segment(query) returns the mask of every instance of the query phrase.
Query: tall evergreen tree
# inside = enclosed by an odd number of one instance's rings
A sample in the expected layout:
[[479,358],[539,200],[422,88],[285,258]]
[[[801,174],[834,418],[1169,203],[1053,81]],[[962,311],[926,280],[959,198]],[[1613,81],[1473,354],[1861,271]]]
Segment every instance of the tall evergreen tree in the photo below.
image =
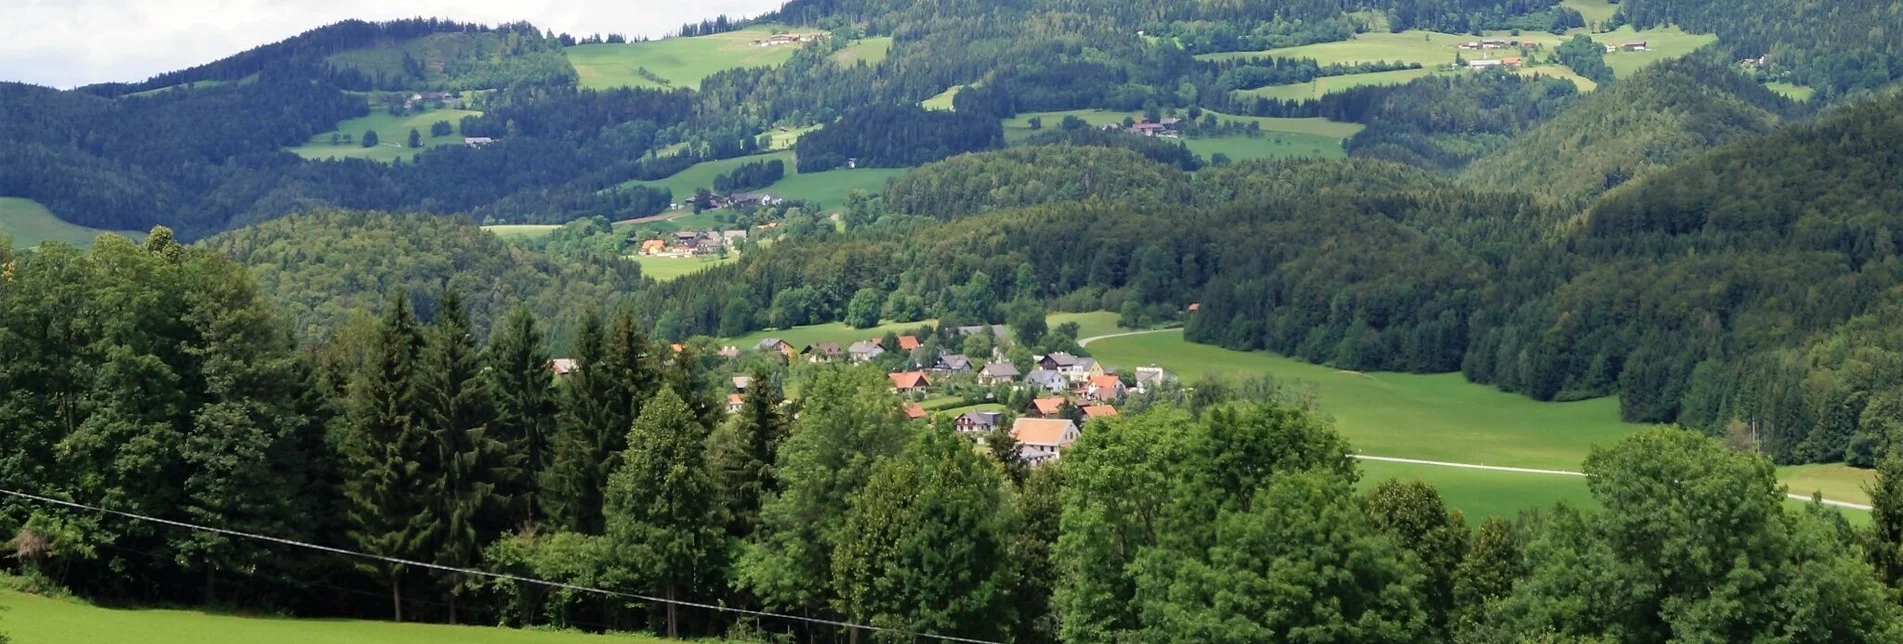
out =
[[1863,536],[1865,556],[1876,572],[1878,579],[1891,588],[1897,588],[1903,581],[1903,457],[1893,453],[1880,462],[1875,479],[1866,485],[1865,491],[1871,500],[1871,526]]
[[[437,318],[427,330],[417,377],[420,417],[428,444],[423,474],[431,487],[438,525],[432,549],[435,563],[455,567],[474,565],[482,545],[498,536],[500,530],[479,520],[500,502],[495,493],[497,481],[508,479],[515,461],[488,432],[495,418],[495,402],[459,296],[450,290],[440,298]],[[457,602],[463,587],[458,573],[447,573],[438,579],[446,586],[450,622],[457,621]]]
[[644,399],[656,389],[660,380],[648,340],[629,313],[617,314],[611,330],[604,333],[598,312],[585,316],[577,343],[578,371],[570,376],[556,447],[556,456],[550,472],[562,525],[570,530],[590,534],[601,534],[605,526],[602,516],[602,490],[620,452],[626,447],[626,432]]
[[[431,545],[438,522],[429,500],[434,492],[421,472],[429,442],[418,411],[415,376],[422,340],[404,297],[395,296],[380,324],[370,354],[350,384],[347,404],[347,432],[341,446],[352,536],[361,550],[378,556],[414,559],[424,554]],[[402,621],[402,581],[407,568],[400,564],[374,562],[359,565],[391,588],[395,620]]]
[[730,536],[742,540],[750,538],[759,527],[761,506],[765,498],[777,489],[777,478],[774,472],[775,454],[787,431],[787,422],[780,408],[784,399],[777,385],[763,369],[752,372],[740,412],[730,421],[717,428],[709,439],[710,465],[728,516]]
[[[606,495],[608,534],[618,556],[646,586],[672,601],[721,580],[725,554],[724,524],[717,493],[705,462],[707,431],[684,401],[669,388],[665,388],[646,405],[626,437],[627,448],[608,482]],[[679,622],[673,602],[665,605],[668,637],[679,637]]]
[[497,492],[509,499],[507,519],[510,528],[536,522],[545,511],[540,500],[540,481],[551,460],[556,416],[558,408],[549,355],[541,329],[527,306],[517,306],[508,315],[485,353],[489,382],[496,399],[496,414],[489,434],[504,445],[505,453],[520,459],[511,476],[499,484]]

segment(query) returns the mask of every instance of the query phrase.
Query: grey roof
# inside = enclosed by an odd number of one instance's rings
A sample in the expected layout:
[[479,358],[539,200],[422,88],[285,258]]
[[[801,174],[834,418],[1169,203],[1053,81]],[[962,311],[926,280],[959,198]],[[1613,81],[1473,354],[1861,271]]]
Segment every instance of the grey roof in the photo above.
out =
[[973,424],[995,427],[1002,424],[1003,416],[1002,412],[988,411],[974,411],[961,415],[958,420],[969,422]]
[[1157,383],[1169,381],[1174,379],[1174,375],[1168,371],[1159,367],[1140,367],[1136,369],[1134,376],[1136,381],[1140,383]]
[[995,335],[1001,337],[1007,335],[1008,331],[1004,325],[978,325],[976,326],[961,326],[956,328],[956,333],[961,336],[969,336],[983,334],[988,328]]
[[1036,369],[1026,375],[1026,380],[1032,383],[1044,386],[1048,388],[1056,388],[1060,389],[1067,385],[1068,381],[1064,375],[1056,371],[1048,369]]
[[1079,358],[1071,354],[1064,352],[1054,352],[1043,357],[1056,365],[1061,367],[1072,366],[1078,364]]
[[1084,357],[1076,359],[1074,367],[1079,370],[1087,370],[1094,366],[1098,362],[1093,358]]
[[867,355],[874,356],[882,354],[884,351],[880,345],[871,341],[861,340],[851,344],[848,350],[852,355]]
[[842,352],[841,347],[836,343],[817,343],[810,345],[806,348],[806,352],[818,353],[826,355],[836,355]]
[[774,350],[784,341],[776,337],[768,337],[756,344],[755,349],[763,351]]
[[1010,362],[996,361],[988,364],[982,369],[982,373],[988,376],[997,377],[1016,377],[1021,374]]
[[732,381],[733,387],[737,389],[746,389],[751,385],[752,379],[750,376],[733,376]]
[[970,369],[970,362],[969,358],[961,354],[950,354],[939,357],[938,366],[941,370],[954,371],[966,371]]

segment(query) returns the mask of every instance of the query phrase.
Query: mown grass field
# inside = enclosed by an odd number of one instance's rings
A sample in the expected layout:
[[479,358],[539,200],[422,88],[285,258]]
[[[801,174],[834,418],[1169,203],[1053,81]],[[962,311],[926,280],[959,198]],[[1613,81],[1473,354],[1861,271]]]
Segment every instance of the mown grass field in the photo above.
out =
[[1075,321],[1079,326],[1078,339],[1085,339],[1128,331],[1116,325],[1119,316],[1115,313],[1100,311],[1093,312],[1067,313],[1054,313],[1047,315],[1046,321],[1049,328],[1054,329],[1061,324]]
[[1421,68],[1317,78],[1312,82],[1286,85],[1276,85],[1250,90],[1242,90],[1237,93],[1245,96],[1297,101],[1317,99],[1326,94],[1363,86],[1378,86],[1402,84],[1437,73],[1434,68]]
[[[1262,136],[1236,134],[1213,137],[1185,137],[1181,139],[1193,152],[1207,158],[1216,153],[1223,153],[1233,160],[1298,157],[1343,158],[1342,140],[1363,128],[1360,124],[1344,124],[1317,118],[1268,118],[1219,115],[1220,120],[1261,123]],[[1125,117],[1141,119],[1142,113],[1090,109],[1049,112],[1025,113],[1003,121],[1007,142],[1022,142],[1040,131],[1031,129],[1028,121],[1034,117],[1039,118],[1043,129],[1059,128],[1066,116],[1077,116],[1093,127],[1121,123]]]
[[641,266],[642,274],[659,281],[668,281],[713,267],[738,262],[738,253],[730,253],[724,259],[713,256],[673,257],[657,256],[634,256],[630,257]]
[[638,185],[669,188],[676,203],[683,203],[692,198],[697,188],[711,188],[717,175],[728,173],[744,164],[778,159],[784,162],[788,174],[794,172],[794,157],[790,150],[698,163],[663,179],[645,182],[631,181],[621,184],[622,188]]
[[1822,492],[1826,498],[1868,505],[1869,498],[1863,487],[1873,481],[1875,476],[1874,470],[1856,469],[1840,463],[1790,466],[1778,468],[1779,478],[1789,486],[1789,492],[1808,496],[1814,492]]
[[1576,476],[1533,474],[1451,468],[1440,466],[1372,461],[1360,461],[1359,466],[1363,476],[1356,487],[1365,490],[1380,482],[1391,479],[1426,481],[1434,485],[1448,505],[1462,511],[1470,525],[1477,525],[1484,517],[1494,516],[1512,518],[1524,510],[1549,507],[1561,501],[1588,508],[1599,506],[1588,490],[1585,478]]
[[1701,47],[1716,41],[1717,36],[1712,34],[1690,34],[1674,27],[1651,29],[1638,33],[1629,25],[1610,32],[1590,34],[1593,39],[1603,44],[1617,45],[1632,40],[1645,40],[1648,44],[1649,51],[1620,51],[1605,55],[1605,61],[1618,77],[1623,78],[1654,62],[1682,57]]
[[130,610],[104,609],[67,600],[49,599],[0,590],[0,631],[12,638],[14,644],[94,644],[113,643],[166,644],[202,644],[210,642],[293,644],[330,644],[341,642],[368,644],[656,644],[666,641],[651,637],[593,635],[569,632],[529,631],[489,627],[432,625],[334,619],[297,619],[229,616],[188,610]]
[[[463,145],[463,136],[459,131],[461,119],[467,116],[478,116],[480,112],[447,108],[392,117],[386,110],[373,108],[371,115],[342,121],[334,130],[316,135],[307,143],[290,149],[294,153],[309,159],[338,158],[360,158],[386,162],[401,158],[407,160],[415,156],[422,148],[414,149],[407,147],[408,135],[411,129],[416,129],[422,136],[424,148],[443,145]],[[452,127],[451,133],[444,136],[430,136],[430,126],[437,121],[448,121]],[[360,144],[365,131],[375,131],[380,139],[377,146],[366,148]],[[329,141],[332,133],[349,134],[352,138],[351,142],[332,146]]]
[[893,44],[893,38],[889,36],[867,37],[855,41],[831,55],[831,59],[841,64],[850,65],[863,61],[869,65],[875,65],[886,58]]
[[1617,10],[1617,5],[1603,0],[1561,0],[1560,5],[1578,11],[1590,26],[1604,23],[1610,20]]
[[813,173],[796,173],[794,155],[790,150],[699,163],[664,179],[647,182],[632,181],[621,184],[623,188],[635,185],[667,187],[677,204],[691,198],[697,188],[711,188],[716,177],[747,163],[777,159],[785,162],[787,175],[771,185],[750,192],[768,193],[779,197],[821,203],[830,210],[840,209],[848,193],[858,188],[877,194],[883,189],[887,180],[902,175],[910,169],[902,168],[879,168],[839,169]]
[[966,86],[956,85],[921,102],[921,106],[927,109],[952,111],[955,97]]
[[1568,67],[1554,64],[1544,64],[1531,67],[1525,67],[1514,70],[1517,75],[1533,77],[1545,76],[1570,80],[1582,93],[1597,90],[1598,83],[1579,75]]
[[143,233],[135,231],[108,231],[81,226],[60,219],[38,202],[22,198],[0,197],[0,234],[9,237],[13,248],[29,248],[47,241],[60,241],[82,248],[89,247],[98,234],[111,232],[134,239],[142,239]]
[[482,228],[505,240],[533,239],[543,237],[560,228],[560,225],[548,224],[504,224],[483,226]]
[[1259,136],[1229,135],[1218,137],[1193,137],[1182,139],[1191,151],[1207,159],[1213,159],[1215,154],[1222,154],[1235,161],[1263,158],[1311,158],[1338,159],[1347,158],[1341,139],[1307,134],[1300,134],[1281,132],[1265,132]]
[[788,29],[771,25],[758,25],[735,31],[688,38],[674,38],[623,44],[588,44],[566,48],[564,52],[577,72],[580,86],[586,88],[637,87],[659,87],[664,86],[639,74],[638,70],[644,68],[674,87],[698,88],[701,80],[718,71],[741,67],[775,66],[789,59],[802,44],[757,46],[752,43]]
[[1815,93],[1815,88],[1784,82],[1770,82],[1765,84],[1767,88],[1795,101],[1808,101]]
[[902,323],[887,323],[877,327],[865,329],[855,329],[838,322],[797,327],[788,329],[756,331],[739,337],[722,340],[722,344],[737,346],[743,350],[750,350],[761,341],[770,337],[777,337],[799,348],[812,343],[832,342],[840,344],[842,348],[853,342],[881,338],[888,331],[903,335],[922,325],[935,324],[935,319]]

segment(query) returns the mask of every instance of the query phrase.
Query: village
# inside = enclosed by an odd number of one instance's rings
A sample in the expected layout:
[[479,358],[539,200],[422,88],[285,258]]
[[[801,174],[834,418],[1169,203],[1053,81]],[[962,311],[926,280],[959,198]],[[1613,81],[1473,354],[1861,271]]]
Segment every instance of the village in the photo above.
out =
[[[1007,358],[1008,330],[1002,325],[974,325],[936,329],[926,326],[913,333],[869,338],[848,343],[824,342],[795,345],[777,337],[767,337],[748,347],[721,345],[710,358],[726,366],[724,408],[728,414],[742,413],[755,378],[742,366],[750,360],[761,360],[774,367],[797,369],[807,365],[834,364],[883,369],[908,421],[916,423],[947,422],[960,434],[980,444],[1002,428],[1018,443],[1021,459],[1032,467],[1058,460],[1094,421],[1119,415],[1120,409],[1137,397],[1152,395],[1177,384],[1177,375],[1153,365],[1120,373],[1087,356],[1059,350],[1034,356],[1022,367]],[[991,350],[980,359],[948,349],[941,343],[950,339],[971,339],[983,336]],[[574,358],[556,358],[549,365],[557,379],[570,375],[582,367]],[[679,343],[669,345],[670,361],[690,350]]]

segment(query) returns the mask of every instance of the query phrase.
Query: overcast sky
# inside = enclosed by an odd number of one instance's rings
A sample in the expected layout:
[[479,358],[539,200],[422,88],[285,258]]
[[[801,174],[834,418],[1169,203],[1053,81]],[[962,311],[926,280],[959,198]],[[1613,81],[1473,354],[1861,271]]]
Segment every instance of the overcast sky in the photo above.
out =
[[581,35],[599,32],[657,37],[686,23],[726,13],[731,16],[754,15],[777,8],[784,0],[0,0],[0,81],[21,81],[65,88],[107,81],[141,81],[153,75],[209,62],[255,46],[277,41],[316,27],[346,19],[382,20],[423,16],[489,24],[526,20],[544,28]]

